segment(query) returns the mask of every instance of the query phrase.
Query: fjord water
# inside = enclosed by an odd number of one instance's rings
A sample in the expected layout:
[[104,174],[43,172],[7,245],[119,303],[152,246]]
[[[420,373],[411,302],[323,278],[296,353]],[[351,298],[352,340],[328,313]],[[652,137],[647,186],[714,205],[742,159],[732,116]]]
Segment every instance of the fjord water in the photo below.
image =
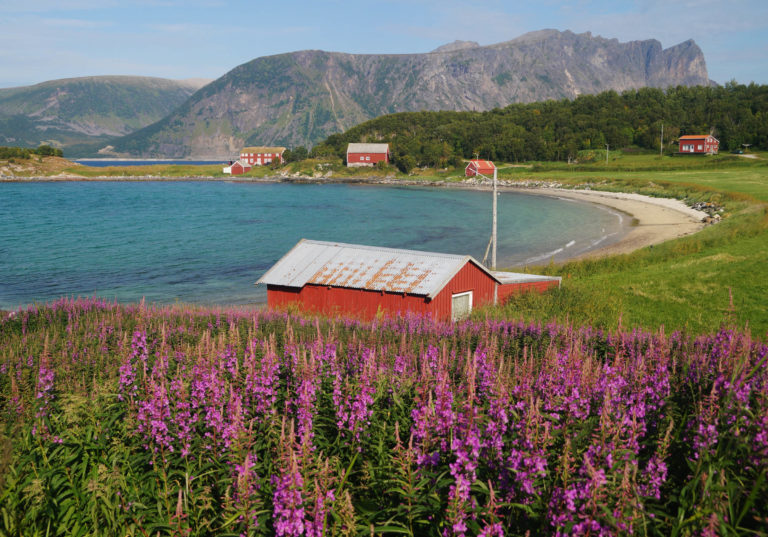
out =
[[[0,308],[11,309],[36,302],[43,303],[64,296],[98,296],[120,302],[148,301],[157,303],[242,304],[265,302],[266,289],[253,283],[301,238],[470,255],[481,261],[491,235],[491,193],[486,191],[337,184],[254,184],[230,182],[45,182],[0,184]],[[617,239],[626,219],[605,208],[547,197],[504,192],[499,194],[499,266],[518,266],[571,256]]]

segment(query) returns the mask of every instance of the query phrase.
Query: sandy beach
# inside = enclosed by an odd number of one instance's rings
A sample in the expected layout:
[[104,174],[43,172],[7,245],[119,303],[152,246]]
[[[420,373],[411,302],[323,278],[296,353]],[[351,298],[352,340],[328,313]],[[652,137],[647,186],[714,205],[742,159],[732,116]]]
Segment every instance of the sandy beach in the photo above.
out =
[[705,212],[692,209],[679,200],[653,197],[636,194],[552,188],[535,189],[508,189],[536,195],[544,195],[587,202],[606,206],[630,216],[635,220],[635,225],[617,242],[580,255],[576,258],[592,258],[623,254],[642,248],[695,233],[707,225],[702,220],[709,215]]

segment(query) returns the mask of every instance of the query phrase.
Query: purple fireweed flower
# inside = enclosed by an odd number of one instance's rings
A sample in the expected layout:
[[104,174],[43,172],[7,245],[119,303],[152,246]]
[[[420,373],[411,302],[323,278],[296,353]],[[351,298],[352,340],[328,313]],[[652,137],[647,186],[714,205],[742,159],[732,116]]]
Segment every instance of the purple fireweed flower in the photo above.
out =
[[244,363],[246,369],[245,388],[246,405],[256,418],[260,420],[276,413],[275,405],[277,398],[278,377],[280,369],[279,359],[274,350],[274,341],[264,344],[264,356],[260,359],[256,358],[255,349],[258,343],[254,340],[249,344]]
[[[34,435],[40,434],[43,438],[51,438],[45,418],[49,415],[51,403],[55,397],[53,392],[54,388],[55,375],[53,370],[47,367],[47,361],[44,356],[39,367],[38,372],[37,387],[36,391],[37,409],[35,417],[40,421],[33,426],[32,433]],[[58,443],[62,443],[58,437],[52,437]],[[38,431],[38,423],[40,427]]]
[[233,470],[234,489],[232,498],[235,508],[244,510],[246,514],[246,523],[249,528],[254,528],[258,526],[258,492],[259,488],[258,477],[253,469],[256,464],[257,458],[255,454],[247,453],[242,464],[235,464]]
[[299,536],[304,535],[305,529],[304,511],[302,495],[303,479],[299,471],[294,457],[291,457],[291,464],[278,475],[273,475],[271,479],[272,484],[275,488],[273,495],[273,513],[276,535],[281,536]]
[[446,527],[443,535],[465,536],[467,529],[466,522],[470,515],[472,504],[470,487],[477,477],[476,472],[479,465],[480,455],[483,447],[480,433],[476,425],[478,418],[477,408],[469,401],[460,415],[460,419],[453,433],[453,437],[450,448],[455,460],[449,464],[450,475],[455,479],[449,488],[448,498],[449,504],[447,516],[451,532]]
[[349,376],[343,377],[337,362],[330,362],[333,376],[333,401],[336,409],[337,425],[342,434],[348,436],[359,446],[361,435],[370,423],[370,419],[373,413],[371,408],[374,393],[373,378],[375,366],[375,355],[367,349],[363,353],[362,371],[357,378],[357,383],[352,382]]
[[138,431],[144,436],[146,449],[151,449],[155,452],[162,450],[174,451],[172,443],[172,436],[169,425],[171,415],[170,404],[166,386],[164,381],[157,382],[152,376],[148,390],[148,399],[138,402],[137,418],[138,424]]
[[306,533],[307,537],[323,537],[324,535],[325,522],[328,511],[328,503],[335,501],[335,490],[329,490],[323,494],[319,494],[315,501],[312,520],[305,522]]
[[135,331],[132,339],[130,359],[132,360],[137,359],[142,363],[144,375],[147,375],[147,362],[149,354],[146,338],[146,333],[142,331]]

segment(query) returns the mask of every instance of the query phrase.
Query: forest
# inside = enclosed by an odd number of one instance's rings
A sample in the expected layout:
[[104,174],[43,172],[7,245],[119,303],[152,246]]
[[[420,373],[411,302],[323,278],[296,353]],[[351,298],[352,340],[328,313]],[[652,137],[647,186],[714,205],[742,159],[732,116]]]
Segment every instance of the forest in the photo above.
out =
[[678,149],[676,143],[679,136],[687,134],[713,134],[720,142],[720,151],[737,150],[747,143],[751,149],[768,149],[768,85],[729,83],[722,86],[680,86],[668,89],[644,88],[622,92],[609,91],[594,95],[582,95],[572,100],[567,99],[515,105],[483,112],[408,112],[386,115],[360,124],[343,133],[332,135],[312,150],[313,156],[337,155],[343,158],[348,142],[388,142],[394,162],[403,172],[417,166],[444,167],[458,164],[462,158],[482,158],[509,162],[530,161],[570,161],[578,158],[580,151],[615,149],[658,151],[662,142],[664,154],[674,154]]
[[29,148],[2,146],[0,146],[0,159],[8,160],[11,159],[29,159],[32,155],[45,156],[55,156],[62,157],[63,153],[61,149],[55,148],[49,145],[40,145],[37,149]]

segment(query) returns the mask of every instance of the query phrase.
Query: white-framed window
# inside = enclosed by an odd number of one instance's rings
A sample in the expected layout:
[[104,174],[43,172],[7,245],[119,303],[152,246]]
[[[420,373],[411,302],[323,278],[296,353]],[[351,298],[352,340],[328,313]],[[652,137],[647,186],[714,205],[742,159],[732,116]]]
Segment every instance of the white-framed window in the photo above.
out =
[[360,161],[364,161],[365,159],[365,157],[361,155],[360,157]]
[[370,161],[370,156],[366,156],[365,159],[366,161]]
[[702,145],[698,145],[698,149],[700,152],[703,148],[703,147]]
[[473,291],[469,291],[452,295],[451,304],[451,320],[459,320],[468,316],[472,310],[473,300]]

